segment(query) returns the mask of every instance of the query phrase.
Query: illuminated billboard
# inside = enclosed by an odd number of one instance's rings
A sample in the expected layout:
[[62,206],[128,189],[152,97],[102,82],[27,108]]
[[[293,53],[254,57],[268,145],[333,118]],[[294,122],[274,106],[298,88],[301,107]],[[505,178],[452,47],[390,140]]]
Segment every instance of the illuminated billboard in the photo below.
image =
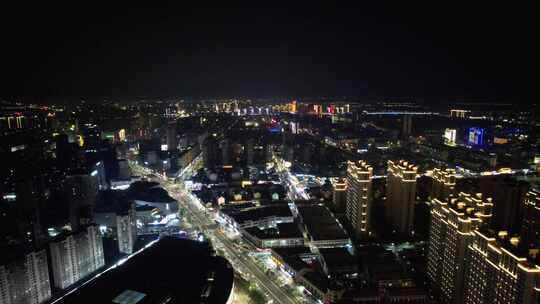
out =
[[495,144],[507,144],[509,139],[505,138],[494,137],[493,142]]
[[446,128],[448,129],[445,129],[444,135],[443,137],[446,144],[451,145],[455,145],[456,143],[456,129],[452,129]]
[[469,127],[468,142],[469,144],[476,145],[483,145],[484,141],[484,129],[482,128],[471,127],[470,129]]

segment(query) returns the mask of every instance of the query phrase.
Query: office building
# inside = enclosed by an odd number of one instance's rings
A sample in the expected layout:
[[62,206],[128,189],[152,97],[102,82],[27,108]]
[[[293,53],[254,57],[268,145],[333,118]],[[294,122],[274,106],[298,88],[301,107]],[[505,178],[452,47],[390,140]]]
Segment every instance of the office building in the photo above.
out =
[[528,249],[540,249],[540,191],[537,189],[532,189],[526,194],[523,207],[523,218],[521,232],[522,242],[522,246]]
[[428,278],[435,294],[439,296],[443,303],[463,303],[464,281],[464,268],[468,266],[471,261],[467,258],[466,251],[473,238],[475,229],[489,223],[493,204],[490,198],[484,199],[481,193],[471,195],[461,192],[457,196],[453,196],[445,200],[433,199],[431,209],[431,225],[429,235],[429,244],[427,270]]
[[[8,262],[3,260],[0,266],[0,303],[5,304],[27,303],[32,304],[37,304],[42,303],[51,297],[51,288],[50,284],[46,250],[37,250],[24,253],[20,257]],[[14,250],[9,248],[2,248],[2,250]]]
[[98,269],[104,265],[104,260],[102,239],[97,226],[90,225],[77,232],[61,236],[55,240],[51,241],[50,246],[51,259],[54,283],[55,287],[63,290]]
[[372,185],[373,169],[364,161],[353,162],[349,161],[348,163],[347,176],[347,195],[346,214],[347,218],[351,224],[358,236],[365,238],[370,235],[371,223],[370,215],[372,204]]
[[434,168],[432,175],[432,184],[430,194],[431,199],[437,198],[443,200],[447,199],[451,194],[454,194],[456,182],[456,177],[454,169],[444,169]]
[[417,167],[405,161],[401,160],[398,162],[388,161],[388,165],[387,184],[386,189],[387,193],[386,208],[386,217],[388,222],[393,225],[396,231],[402,235],[409,235],[414,234],[413,228],[414,218],[414,207],[416,199],[416,181]]
[[[487,230],[475,230],[473,234],[473,238],[467,248],[468,260],[468,266],[466,270],[463,303],[470,304],[537,304],[540,296],[540,266],[534,264],[524,256],[517,253],[517,238],[512,238],[509,243],[504,240],[498,240],[494,233]],[[506,237],[506,232],[500,232],[499,237]]]

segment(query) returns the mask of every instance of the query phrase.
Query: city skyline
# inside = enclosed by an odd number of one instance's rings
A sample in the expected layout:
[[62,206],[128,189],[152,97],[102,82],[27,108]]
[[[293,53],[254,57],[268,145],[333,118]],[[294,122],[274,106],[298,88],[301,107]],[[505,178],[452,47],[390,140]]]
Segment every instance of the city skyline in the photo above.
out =
[[532,91],[534,9],[528,2],[374,2],[340,3],[311,1],[280,6],[276,3],[207,5],[190,2],[163,3],[159,6],[87,3],[37,3],[2,7],[0,27],[0,304],[148,304],[152,303],[247,304],[540,304],[540,109]]

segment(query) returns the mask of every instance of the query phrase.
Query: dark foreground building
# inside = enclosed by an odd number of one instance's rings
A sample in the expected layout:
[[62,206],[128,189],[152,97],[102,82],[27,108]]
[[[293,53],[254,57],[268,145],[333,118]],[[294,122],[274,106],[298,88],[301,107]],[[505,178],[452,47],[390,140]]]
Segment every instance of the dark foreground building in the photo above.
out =
[[232,302],[233,276],[233,270],[228,261],[221,257],[213,256],[207,244],[189,240],[168,237],[160,240],[153,245],[134,255],[129,259],[117,267],[106,272],[56,303],[69,304],[97,303],[108,304],[149,304],[200,303],[223,304]]

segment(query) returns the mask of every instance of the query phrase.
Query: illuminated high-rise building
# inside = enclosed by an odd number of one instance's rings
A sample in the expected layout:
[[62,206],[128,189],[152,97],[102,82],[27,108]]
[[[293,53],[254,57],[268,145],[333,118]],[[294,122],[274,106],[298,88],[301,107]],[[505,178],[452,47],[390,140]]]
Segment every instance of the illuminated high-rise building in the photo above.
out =
[[[509,244],[498,241],[494,233],[487,230],[476,230],[467,249],[468,261],[468,266],[465,273],[465,279],[463,303],[468,304],[537,304],[540,296],[540,267],[528,260],[526,256],[516,253],[518,238],[511,238]],[[505,231],[498,234],[505,237]]]
[[104,260],[102,238],[97,226],[92,225],[84,228],[80,231],[64,236],[52,241],[50,245],[51,258],[53,274],[54,284],[58,289],[63,289],[75,283],[104,265]]
[[429,235],[429,242],[427,272],[428,278],[435,293],[440,296],[442,303],[463,303],[464,279],[464,270],[472,261],[467,259],[466,251],[473,238],[475,229],[490,222],[493,205],[490,198],[484,199],[481,193],[471,195],[461,192],[455,197],[453,196],[445,200],[433,199],[431,209],[431,225]]
[[430,195],[430,199],[436,198],[444,200],[450,195],[454,193],[455,189],[456,181],[455,169],[444,169],[434,168],[432,175],[432,185]]
[[347,193],[346,216],[358,235],[363,238],[370,236],[371,222],[370,215],[372,203],[372,187],[373,169],[364,161],[359,161],[355,162],[349,161],[348,163],[346,187],[347,187]]
[[346,180],[342,179],[339,179],[333,186],[333,204],[335,209],[340,211],[341,212],[346,209],[347,199],[347,185]]
[[0,303],[11,304],[19,303],[38,304],[44,302],[51,297],[51,288],[49,278],[49,273],[47,259],[47,254],[45,250],[40,250],[36,251],[32,251],[22,255],[20,258],[10,261],[2,261],[3,264],[0,264]]
[[531,189],[526,195],[523,204],[523,219],[521,229],[521,234],[523,246],[527,249],[540,249],[540,191],[537,189]]
[[413,229],[414,217],[414,207],[416,199],[416,181],[417,167],[405,161],[401,160],[398,162],[388,161],[388,166],[387,185],[386,215],[387,221],[393,225],[399,234],[404,235],[410,235],[414,233]]
[[116,226],[119,249],[119,252],[127,254],[132,254],[137,238],[136,212],[134,203],[131,203],[129,208],[119,214],[116,215]]

